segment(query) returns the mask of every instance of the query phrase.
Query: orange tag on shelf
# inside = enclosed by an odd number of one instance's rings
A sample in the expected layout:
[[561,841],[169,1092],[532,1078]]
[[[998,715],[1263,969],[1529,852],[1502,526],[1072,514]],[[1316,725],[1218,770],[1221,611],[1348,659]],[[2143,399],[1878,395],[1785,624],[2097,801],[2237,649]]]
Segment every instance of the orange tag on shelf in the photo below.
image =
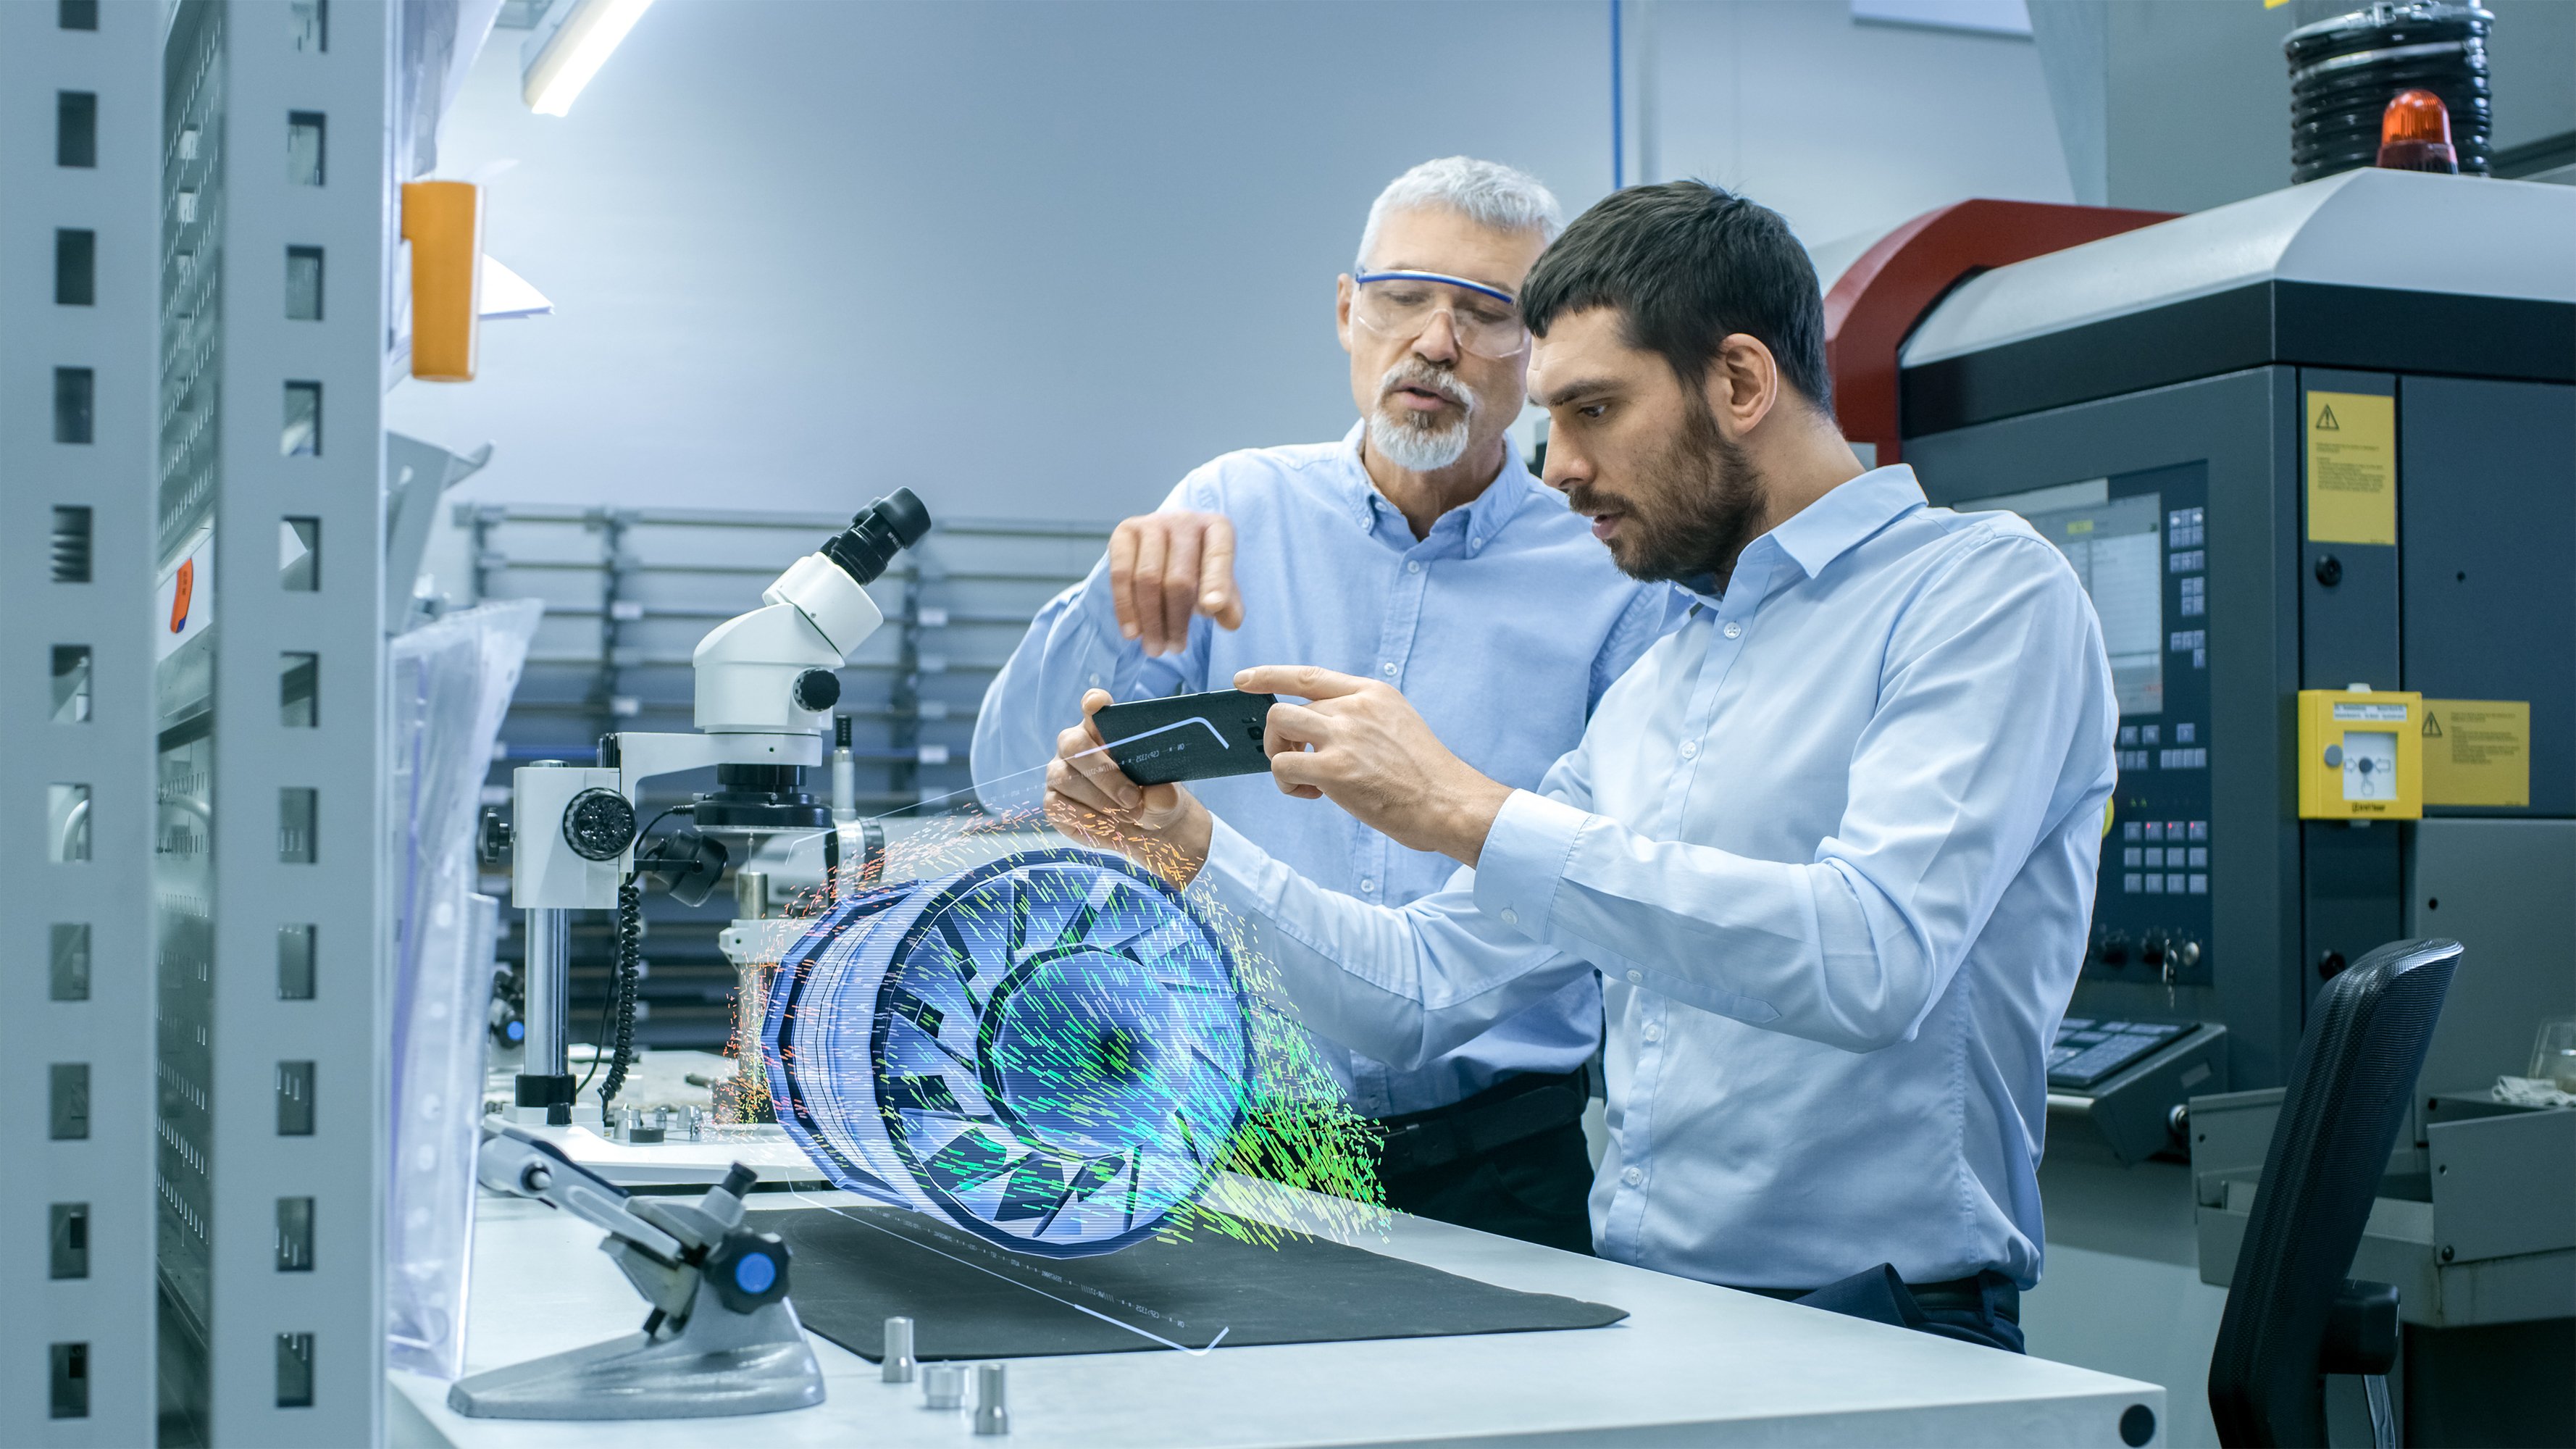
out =
[[411,182],[403,185],[402,236],[411,245],[411,376],[430,381],[471,381],[476,372],[483,219],[479,188],[469,182]]

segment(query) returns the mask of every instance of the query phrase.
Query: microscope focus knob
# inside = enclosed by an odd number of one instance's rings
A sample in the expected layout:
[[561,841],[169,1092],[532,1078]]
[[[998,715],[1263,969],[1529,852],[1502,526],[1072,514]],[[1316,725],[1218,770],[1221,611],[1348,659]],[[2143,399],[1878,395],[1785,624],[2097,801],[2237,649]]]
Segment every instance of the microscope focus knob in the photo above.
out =
[[826,711],[833,707],[841,698],[842,688],[837,675],[827,669],[814,668],[803,671],[797,678],[792,689],[793,702],[799,709],[814,712]]
[[614,861],[635,840],[637,820],[632,802],[615,790],[595,787],[581,791],[566,805],[561,831],[568,847],[581,858],[594,862]]
[[512,844],[512,824],[508,815],[499,809],[487,809],[481,818],[477,839],[477,853],[481,863],[490,866],[502,866],[510,863]]
[[702,1270],[727,1309],[744,1315],[787,1297],[789,1250],[779,1235],[737,1228],[729,1230],[721,1242],[707,1255]]

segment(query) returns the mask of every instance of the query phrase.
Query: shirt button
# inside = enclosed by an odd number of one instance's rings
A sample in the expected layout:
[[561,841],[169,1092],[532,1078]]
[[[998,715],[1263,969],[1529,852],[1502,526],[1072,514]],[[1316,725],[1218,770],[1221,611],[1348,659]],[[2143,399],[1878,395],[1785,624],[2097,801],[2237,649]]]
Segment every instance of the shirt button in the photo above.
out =
[[1649,1023],[1643,1027],[1641,1034],[1643,1040],[1649,1044],[1657,1043],[1662,1039],[1663,1029],[1659,1023]]
[[1621,1176],[1624,1183],[1631,1187],[1636,1187],[1641,1185],[1644,1179],[1644,1173],[1638,1167],[1629,1167],[1623,1171]]
[[1378,885],[1373,878],[1364,878],[1360,883],[1360,889],[1362,893],[1374,893]]
[[1407,567],[1407,572],[1411,574],[1418,574],[1422,572],[1422,565],[1420,561],[1409,561]]
[[1089,684],[1094,687],[1101,686],[1101,677],[1096,673],[1089,676]]
[[1515,910],[1505,907],[1500,913],[1500,920],[1507,925],[1517,925],[1519,919]]
[[1392,661],[1388,661],[1381,664],[1380,668],[1382,675],[1392,679],[1398,673],[1398,665]]
[[1695,758],[1699,747],[1697,741],[1687,740],[1680,745],[1679,750],[1681,757],[1687,760]]
[[1744,627],[1740,621],[1729,621],[1723,627],[1723,636],[1729,639],[1735,639],[1741,636]]
[[1642,984],[1643,977],[1641,971],[1636,969],[1626,971],[1626,979],[1632,984]]

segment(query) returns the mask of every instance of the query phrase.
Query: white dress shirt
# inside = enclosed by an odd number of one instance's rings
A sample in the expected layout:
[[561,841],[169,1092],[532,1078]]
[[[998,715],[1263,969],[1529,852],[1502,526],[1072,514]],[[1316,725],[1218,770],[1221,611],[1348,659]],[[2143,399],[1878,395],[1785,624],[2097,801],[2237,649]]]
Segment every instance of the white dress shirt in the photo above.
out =
[[1722,596],[1698,595],[1688,617],[1609,691],[1575,750],[1501,809],[1474,870],[1460,870],[1443,891],[1396,910],[1322,890],[1218,822],[1203,879],[1278,966],[1289,998],[1323,1032],[1399,1065],[1432,1055],[1595,969],[1605,985],[1610,1144],[1589,1203],[1604,1257],[1736,1286],[1813,1288],[1887,1261],[1909,1282],[1950,1280],[1995,1267],[2028,1288],[2041,1272],[2043,1229],[2035,1172],[2044,1133],[2046,1051],[2082,964],[2105,806],[2114,782],[2115,697],[2096,615],[2065,559],[2015,515],[1930,509],[1909,468],[1892,465],[1852,479],[1748,546]]

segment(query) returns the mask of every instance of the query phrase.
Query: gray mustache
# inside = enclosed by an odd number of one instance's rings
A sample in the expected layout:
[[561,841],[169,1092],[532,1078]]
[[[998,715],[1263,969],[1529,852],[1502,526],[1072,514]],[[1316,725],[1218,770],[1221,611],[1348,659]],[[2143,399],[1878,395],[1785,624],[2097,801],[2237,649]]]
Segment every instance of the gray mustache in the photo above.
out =
[[1409,360],[1390,369],[1381,379],[1381,398],[1404,386],[1416,386],[1432,391],[1472,412],[1478,407],[1479,401],[1474,391],[1447,374]]

